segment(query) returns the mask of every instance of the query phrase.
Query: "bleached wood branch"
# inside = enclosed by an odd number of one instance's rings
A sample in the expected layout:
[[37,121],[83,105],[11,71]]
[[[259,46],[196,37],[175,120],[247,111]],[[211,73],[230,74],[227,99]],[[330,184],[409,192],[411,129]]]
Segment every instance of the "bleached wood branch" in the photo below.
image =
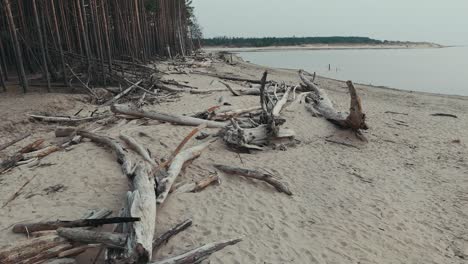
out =
[[207,127],[214,128],[224,128],[227,124],[225,123],[207,120],[186,116],[182,116],[170,114],[155,112],[131,109],[130,107],[123,105],[113,105],[110,110],[115,113],[139,117],[142,118],[146,118],[172,123],[181,125],[196,126],[203,124],[207,124]]

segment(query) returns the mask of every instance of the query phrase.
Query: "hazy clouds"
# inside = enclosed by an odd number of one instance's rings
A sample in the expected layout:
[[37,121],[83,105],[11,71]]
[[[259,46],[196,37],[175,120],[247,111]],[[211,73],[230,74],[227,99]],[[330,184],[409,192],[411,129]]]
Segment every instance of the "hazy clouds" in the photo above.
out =
[[194,0],[197,15],[206,37],[223,36],[330,36],[334,35],[347,36],[367,36],[380,39],[396,40],[427,41],[437,42],[443,44],[468,44],[468,0],[324,0]]

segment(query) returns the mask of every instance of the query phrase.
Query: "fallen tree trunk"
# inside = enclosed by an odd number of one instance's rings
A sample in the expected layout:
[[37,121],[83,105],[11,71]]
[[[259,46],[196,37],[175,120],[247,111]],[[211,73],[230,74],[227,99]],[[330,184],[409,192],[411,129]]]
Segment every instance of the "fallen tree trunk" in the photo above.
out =
[[350,112],[347,116],[343,113],[336,110],[333,104],[326,93],[305,76],[305,71],[299,71],[299,75],[304,84],[313,92],[307,96],[313,101],[313,107],[316,112],[337,126],[350,129],[358,133],[360,129],[367,130],[368,127],[365,121],[367,116],[363,112],[360,98],[357,94],[355,87],[351,81],[346,82],[349,90],[351,99],[350,108]]
[[106,232],[100,232],[74,228],[58,228],[57,231],[58,235],[67,239],[74,241],[89,244],[87,243],[98,244],[102,244],[109,247],[121,248],[125,246],[127,238],[127,234],[121,234]]
[[45,262],[42,264],[75,264],[77,263],[75,259],[69,258],[61,258],[57,259],[52,259]]
[[239,243],[243,239],[231,239],[233,240],[228,240],[215,243],[211,243],[195,249],[182,254],[178,256],[158,261],[153,262],[150,264],[182,264],[199,263],[208,258],[212,254],[223,249],[225,247]]
[[69,227],[67,228],[76,227],[96,227],[101,225],[110,224],[133,222],[141,221],[139,217],[115,217],[114,218],[96,219],[84,219],[72,221],[61,221],[43,222],[24,224],[18,224],[13,227],[13,232],[16,233],[25,233],[25,234],[33,232],[49,230],[55,230],[59,228]]
[[30,239],[20,243],[17,245],[1,252],[0,253],[0,263],[5,264],[16,264],[20,262],[36,256],[45,251],[60,245],[69,245],[65,239],[60,237],[56,235],[49,235]]
[[71,123],[75,123],[84,122],[95,121],[109,116],[103,116],[85,117],[81,118],[75,117],[69,117],[53,116],[49,116],[37,115],[31,114],[33,115],[29,115],[29,117],[35,120],[46,122],[52,122]]
[[172,161],[167,171],[167,176],[163,179],[161,181],[158,186],[158,192],[157,203],[161,204],[165,201],[175,180],[179,174],[185,162],[186,162],[200,155],[200,153],[212,143],[217,140],[216,137],[215,139],[211,139],[206,142],[183,151],[176,155]]
[[186,116],[181,116],[163,113],[131,109],[130,107],[122,105],[114,105],[111,107],[111,111],[118,114],[121,114],[143,118],[147,118],[165,122],[167,122],[181,125],[196,126],[203,124],[207,124],[207,127],[214,128],[223,128],[228,124],[224,123],[207,120],[200,119]]
[[143,147],[133,138],[129,136],[125,135],[121,133],[120,136],[121,139],[131,148],[136,152],[142,156],[144,160],[150,164],[151,166],[155,167],[157,166],[156,162],[152,159],[148,150]]
[[131,160],[127,156],[121,144],[114,139],[109,137],[95,134],[90,132],[84,131],[78,131],[77,134],[85,138],[91,139],[92,141],[103,144],[111,148],[116,154],[117,158],[117,162],[121,165],[123,173],[128,177],[131,178],[133,177],[134,169],[135,169]]
[[276,188],[279,192],[281,192],[285,193],[289,195],[292,195],[292,193],[286,185],[277,179],[276,179],[270,174],[265,173],[254,170],[246,169],[235,167],[229,166],[227,165],[215,164],[214,167],[223,172],[228,174],[239,175],[249,178],[251,178],[259,180],[264,181],[269,184]]

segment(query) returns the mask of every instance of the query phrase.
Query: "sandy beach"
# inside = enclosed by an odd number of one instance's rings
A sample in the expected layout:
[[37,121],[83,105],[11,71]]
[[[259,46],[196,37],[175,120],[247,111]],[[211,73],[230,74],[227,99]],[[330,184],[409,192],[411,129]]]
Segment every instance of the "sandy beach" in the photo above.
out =
[[336,50],[359,49],[413,49],[436,48],[441,48],[446,47],[440,44],[421,42],[422,43],[413,42],[408,43],[394,44],[312,44],[292,46],[279,46],[257,47],[222,47],[224,46],[208,47],[204,50],[211,51],[241,52],[251,52],[274,51],[280,51],[303,50]]
[[[318,263],[403,264],[416,263],[463,264],[468,257],[468,97],[438,95],[356,85],[371,129],[364,133],[369,142],[362,142],[350,131],[338,129],[328,121],[311,115],[302,104],[290,104],[281,114],[286,120],[285,126],[296,131],[297,144],[283,149],[270,148],[249,154],[239,154],[228,149],[222,141],[216,142],[187,168],[177,179],[177,183],[195,182],[217,173],[221,178],[221,184],[210,186],[198,193],[172,193],[163,206],[157,210],[156,237],[174,225],[188,218],[193,219],[194,225],[171,240],[158,251],[154,259],[161,259],[213,241],[242,237],[243,241],[212,255],[207,263],[241,264]],[[26,239],[24,235],[13,234],[10,227],[17,223],[44,220],[77,219],[89,209],[110,208],[117,215],[124,202],[129,183],[116,162],[113,152],[86,140],[68,151],[56,152],[42,159],[38,167],[20,166],[0,175],[0,205],[4,203],[30,179],[17,198],[0,210],[0,246],[10,246]],[[56,142],[54,131],[58,125],[29,121],[27,115],[39,112],[74,115],[82,108],[81,115],[89,115],[97,107],[86,102],[88,95],[38,92],[23,94],[10,87],[9,92],[0,94],[0,145],[25,132],[34,133],[30,138],[0,152],[0,160],[38,137],[51,143]],[[261,67],[236,59],[232,65],[218,60],[180,66],[187,74],[175,73],[173,65],[163,62],[157,68],[171,73],[162,76],[167,80],[177,80],[202,91],[227,89],[217,78],[199,74],[195,71],[227,74],[259,80],[262,72],[268,70],[270,79],[291,84],[300,84],[297,71]],[[158,159],[167,157],[193,128],[139,119],[116,122],[104,131],[107,135],[116,137],[123,132],[136,138]],[[258,106],[258,96],[234,96],[227,90],[204,94],[181,93],[176,101],[145,106],[145,109],[181,114],[190,114],[202,111],[216,105],[221,95],[235,109]],[[284,195],[265,183],[222,173],[212,167],[216,163],[265,170],[282,177],[289,185],[294,196]],[[349,96],[345,82],[318,77],[316,81],[334,101],[338,109],[349,111]],[[80,264],[91,263],[98,250],[94,249],[77,257]],[[390,48],[383,46],[336,47],[332,48]],[[243,82],[228,82],[234,89],[243,88]],[[326,49],[330,46],[308,47],[294,49]],[[432,116],[436,113],[452,114],[458,117]],[[50,191],[52,186],[63,185],[58,191]],[[333,143],[329,141],[344,142],[352,147]],[[206,129],[208,133],[217,129]]]

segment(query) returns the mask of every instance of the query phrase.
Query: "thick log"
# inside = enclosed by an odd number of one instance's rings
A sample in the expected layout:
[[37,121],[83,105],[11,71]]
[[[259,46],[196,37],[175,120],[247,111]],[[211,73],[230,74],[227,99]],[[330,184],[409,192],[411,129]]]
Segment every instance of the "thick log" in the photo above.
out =
[[60,221],[60,220],[48,222],[43,222],[24,224],[18,224],[13,227],[13,233],[25,233],[40,231],[51,230],[55,230],[59,228],[63,228],[68,227],[68,228],[75,227],[96,227],[101,225],[110,224],[133,222],[141,221],[139,217],[115,217],[114,218],[96,219],[83,219],[71,221]]
[[131,217],[137,217],[142,220],[138,222],[134,222],[131,226],[126,248],[125,253],[126,256],[136,260],[136,263],[146,263],[150,261],[152,257],[152,242],[155,231],[156,209],[156,205],[155,182],[150,173],[152,168],[146,164],[142,163],[136,166],[135,175],[133,182],[134,191],[126,195],[129,197],[127,210],[130,214]]
[[166,259],[153,262],[150,264],[186,264],[199,263],[208,258],[212,254],[225,248],[225,247],[239,243],[243,239],[235,239],[223,241],[215,243],[211,243],[195,249],[182,254],[178,256],[173,257]]
[[147,149],[146,149],[133,138],[122,133],[121,132],[120,137],[131,149],[132,149],[142,156],[144,160],[154,167],[158,166],[157,165],[155,161],[151,158],[150,154]]
[[269,184],[276,188],[279,192],[281,192],[285,193],[289,195],[292,195],[292,193],[286,185],[279,180],[274,178],[271,174],[261,172],[254,170],[235,167],[229,166],[227,165],[215,164],[214,167],[223,172],[229,174],[236,175],[240,175],[249,178],[251,178],[259,180],[264,181]]
[[58,228],[57,231],[58,235],[72,241],[89,244],[103,244],[108,247],[121,248],[125,246],[127,238],[127,234],[121,234],[108,232],[104,232],[92,231],[83,229],[75,228]]
[[23,154],[23,158],[24,160],[28,160],[34,158],[42,158],[49,155],[50,154],[55,152],[61,150],[61,148],[57,146],[49,146],[40,150]]
[[168,242],[172,237],[178,234],[186,229],[192,225],[192,219],[188,219],[181,223],[180,223],[174,227],[164,233],[153,241],[153,250],[156,251],[164,244]]
[[42,263],[44,264],[75,264],[77,263],[75,259],[69,258],[61,258],[57,259],[54,259],[48,260],[45,262]]
[[120,143],[114,139],[109,137],[95,134],[90,132],[84,131],[78,131],[77,134],[85,138],[91,139],[94,142],[103,144],[111,148],[116,154],[117,158],[117,162],[121,165],[123,173],[128,177],[132,179],[134,172],[134,167],[132,161],[128,158],[126,153]]
[[76,133],[78,128],[76,127],[57,127],[55,130],[55,136],[58,137],[69,137]]
[[33,115],[29,115],[29,117],[35,120],[46,122],[55,122],[68,123],[72,123],[87,122],[94,121],[108,117],[109,116],[103,116],[85,117],[81,118],[75,117],[69,117],[53,116]]
[[298,74],[303,82],[312,92],[309,96],[312,100],[314,110],[323,117],[339,127],[352,129],[357,132],[361,129],[369,129],[365,121],[366,117],[362,110],[361,101],[352,82],[347,80],[347,85],[349,90],[351,99],[350,108],[350,112],[347,116],[343,113],[336,110],[332,102],[328,97],[326,93],[309,79],[305,76],[305,72],[301,70]]
[[54,258],[58,256],[60,253],[70,249],[73,247],[70,243],[66,242],[52,248],[39,252],[38,254],[30,258],[14,263],[17,264],[31,264],[40,263],[48,259]]
[[5,149],[23,140],[31,135],[32,134],[29,133],[19,136],[12,140],[6,143],[0,145],[0,151]]
[[196,126],[203,124],[205,124],[210,128],[223,128],[228,124],[219,122],[207,120],[200,119],[186,116],[182,116],[163,113],[156,112],[142,111],[144,110],[133,109],[128,106],[122,105],[114,105],[111,107],[111,111],[118,114],[121,114],[143,118],[147,118],[165,122],[167,122],[181,125]]
[[161,180],[158,186],[158,192],[157,203],[161,204],[164,202],[168,195],[172,186],[180,172],[185,162],[186,162],[200,155],[201,152],[205,149],[212,143],[217,140],[216,137],[215,139],[211,139],[203,143],[193,147],[185,150],[176,155],[172,161],[167,171],[167,177]]
[[36,238],[29,239],[14,246],[0,252],[0,263],[5,264],[16,264],[19,262],[38,255],[39,254],[44,251],[67,243],[65,239],[60,237],[56,235],[49,235]]

